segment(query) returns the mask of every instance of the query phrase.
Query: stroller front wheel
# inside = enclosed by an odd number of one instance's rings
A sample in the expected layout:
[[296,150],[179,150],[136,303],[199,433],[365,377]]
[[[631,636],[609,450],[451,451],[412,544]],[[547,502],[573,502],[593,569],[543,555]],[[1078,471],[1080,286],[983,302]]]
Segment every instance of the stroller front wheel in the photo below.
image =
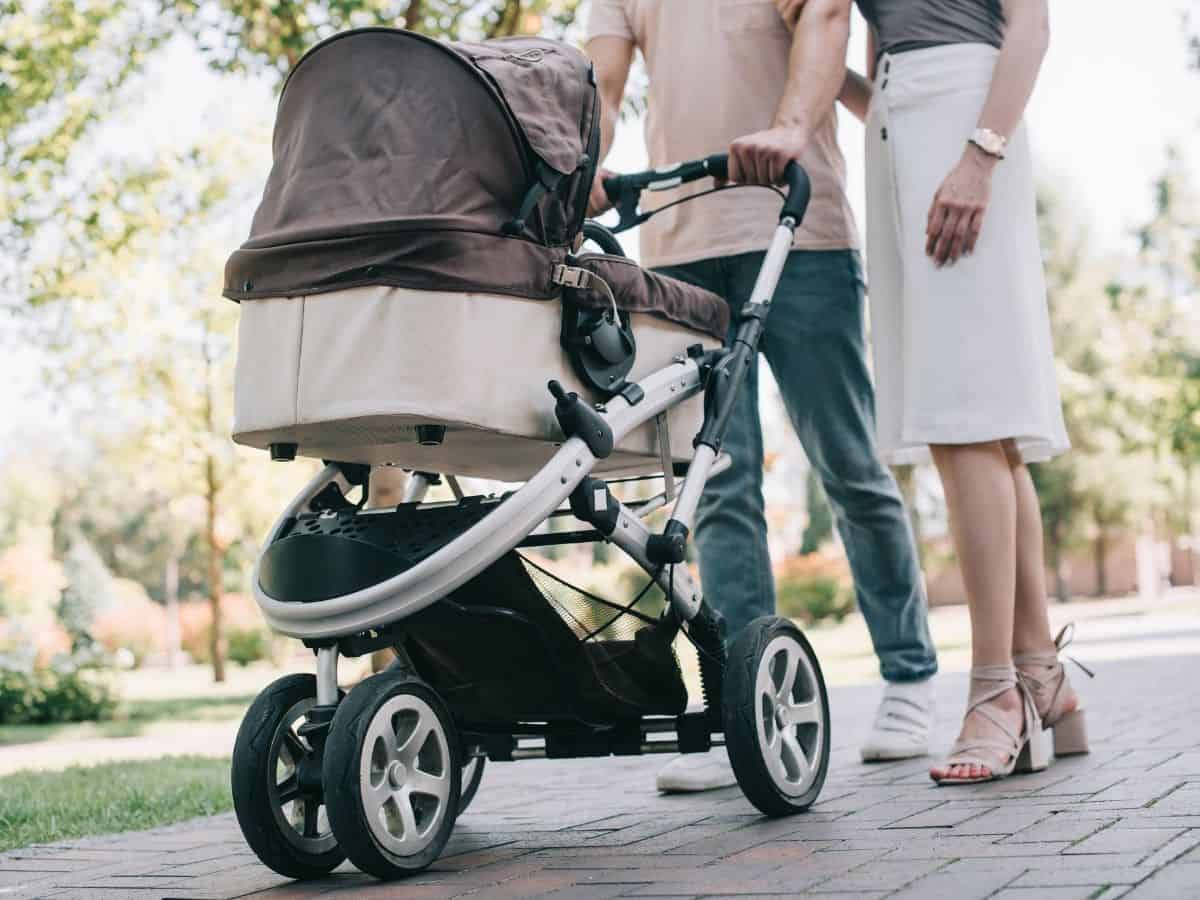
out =
[[443,702],[428,685],[403,671],[386,671],[363,681],[338,707],[325,748],[324,773],[330,823],[342,849],[358,868],[383,880],[418,873],[437,859],[448,840],[457,816],[462,772],[452,720]]
[[346,859],[330,829],[322,790],[302,771],[317,764],[314,748],[299,731],[309,709],[316,704],[316,679],[310,674],[294,674],[276,680],[257,697],[245,715],[238,732],[232,758],[231,785],[236,815],[245,839],[261,861],[276,872],[292,879],[322,878]]
[[789,620],[768,615],[752,621],[736,639],[730,651],[724,694],[723,712],[727,750],[737,780],[747,798],[765,815],[777,817],[804,811],[815,802],[823,786],[829,762],[829,709],[825,684],[816,655],[800,630]]

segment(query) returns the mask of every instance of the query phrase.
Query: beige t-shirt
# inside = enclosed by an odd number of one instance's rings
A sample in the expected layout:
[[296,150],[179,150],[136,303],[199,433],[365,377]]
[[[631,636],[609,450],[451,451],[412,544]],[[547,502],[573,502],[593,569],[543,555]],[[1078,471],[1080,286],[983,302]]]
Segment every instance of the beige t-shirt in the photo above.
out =
[[[772,0],[592,0],[587,37],[616,36],[632,40],[643,54],[649,78],[648,109],[645,128],[650,164],[656,167],[726,151],[735,138],[770,127],[787,81],[791,36]],[[655,216],[641,228],[641,262],[648,266],[672,265],[766,249],[778,220],[780,197],[762,188],[742,188],[682,204]],[[802,160],[812,180],[812,199],[794,246],[803,249],[844,249],[858,246],[857,230],[845,191],[845,162],[836,141],[836,116],[831,108]],[[672,191],[644,194],[643,208],[650,209],[712,186],[703,180]]]

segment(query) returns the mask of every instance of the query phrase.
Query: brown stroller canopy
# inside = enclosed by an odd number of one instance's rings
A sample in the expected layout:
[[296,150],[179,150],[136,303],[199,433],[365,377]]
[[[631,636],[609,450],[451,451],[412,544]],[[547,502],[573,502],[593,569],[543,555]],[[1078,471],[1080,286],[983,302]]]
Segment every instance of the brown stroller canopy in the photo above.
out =
[[[599,101],[590,60],[574,47],[537,37],[506,38],[479,43],[441,42],[403,30],[372,28],[345,32],[320,43],[303,56],[287,78],[280,96],[273,142],[273,165],[247,241],[227,260],[223,294],[233,300],[311,295],[372,284],[433,291],[479,292],[550,301],[562,292],[552,279],[556,265],[575,262],[569,255],[582,228],[599,145]],[[723,340],[728,320],[727,304],[704,290],[648,272],[591,258],[579,264],[606,269],[621,308],[652,313]],[[604,300],[576,291],[583,305],[603,305]]]
[[550,275],[581,228],[598,142],[598,103],[590,61],[572,46],[529,36],[476,43],[442,43],[411,32],[376,28],[344,32],[312,48],[293,69],[281,92],[273,141],[273,166],[248,239],[227,263],[224,294],[233,299],[316,293],[368,283],[438,290],[475,290],[546,299],[558,294]]

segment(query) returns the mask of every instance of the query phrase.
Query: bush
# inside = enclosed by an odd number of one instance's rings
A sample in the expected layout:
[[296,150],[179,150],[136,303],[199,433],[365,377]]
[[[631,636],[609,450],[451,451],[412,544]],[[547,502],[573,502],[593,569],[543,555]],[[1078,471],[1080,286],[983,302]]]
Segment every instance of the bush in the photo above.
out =
[[92,627],[92,635],[111,655],[125,649],[132,654],[135,667],[142,665],[147,658],[165,652],[166,612],[163,607],[149,599],[141,585],[135,582],[122,579],[114,581],[115,605],[98,613]]
[[248,665],[253,662],[268,658],[271,654],[270,640],[266,628],[246,628],[238,627],[227,630],[227,656],[230,661],[243,666]]
[[93,670],[68,664],[27,669],[10,667],[7,660],[0,658],[0,725],[53,723],[97,720],[111,717],[116,701],[113,691]]
[[[270,657],[272,652],[272,636],[253,598],[243,594],[227,594],[222,597],[221,605],[228,660],[244,665]],[[207,601],[196,601],[182,604],[180,610],[181,645],[194,661],[201,663],[211,662],[210,644],[212,621],[211,610]]]
[[842,559],[817,553],[791,558],[778,570],[776,579],[777,607],[780,614],[810,624],[829,619],[840,622],[854,607],[854,592],[847,565]]

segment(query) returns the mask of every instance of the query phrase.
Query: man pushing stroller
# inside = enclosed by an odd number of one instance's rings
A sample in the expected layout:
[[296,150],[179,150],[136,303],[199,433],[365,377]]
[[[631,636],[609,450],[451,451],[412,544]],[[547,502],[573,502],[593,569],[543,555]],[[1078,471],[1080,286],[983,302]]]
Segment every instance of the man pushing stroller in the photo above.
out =
[[[874,440],[874,396],[865,356],[863,279],[858,236],[845,191],[845,163],[836,142],[836,118],[831,108],[801,161],[813,180],[812,200],[772,302],[762,349],[777,381],[790,420],[829,497],[854,576],[859,606],[868,626],[886,686],[873,727],[861,749],[864,760],[897,760],[926,754],[933,715],[932,677],[938,667],[927,623],[927,608],[908,517],[894,480],[877,456]],[[702,156],[767,128],[787,113],[803,75],[804,54],[823,50],[792,47],[792,37],[773,2],[728,4],[715,0],[592,0],[586,49],[595,64],[602,101],[602,160],[611,147],[634,51],[641,50],[649,77],[646,140],[652,167]],[[730,642],[748,622],[775,609],[762,489],[763,448],[753,367],[723,445],[735,464],[709,482],[699,509],[696,534],[704,593],[726,617]],[[645,224],[641,232],[642,264],[722,295],[736,313],[747,301],[771,237],[778,198],[762,189],[732,191],[663,211]],[[660,772],[657,785],[664,791],[706,790],[735,783],[723,749],[708,754],[677,757]],[[598,214],[609,206],[599,173],[588,212]]]

